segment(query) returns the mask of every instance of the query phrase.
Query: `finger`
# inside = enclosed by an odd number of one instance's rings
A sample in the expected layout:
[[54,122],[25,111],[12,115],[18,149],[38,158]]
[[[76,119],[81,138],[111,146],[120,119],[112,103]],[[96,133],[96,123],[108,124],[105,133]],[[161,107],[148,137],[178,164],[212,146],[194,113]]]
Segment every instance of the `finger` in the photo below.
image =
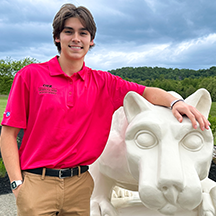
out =
[[211,128],[209,126],[211,125],[209,121],[204,117],[203,119],[204,123],[204,127],[207,129]]
[[206,118],[206,121],[205,126],[206,124],[205,128],[208,129],[209,129],[211,124]]
[[204,131],[205,127],[206,126],[204,121],[203,116],[199,115],[196,115],[195,113],[195,118],[196,118],[199,124],[201,130]]
[[191,121],[192,123],[193,128],[196,129],[197,129],[197,122],[195,116],[192,114],[187,114],[189,115],[186,114]]
[[197,122],[198,122],[202,131],[206,129],[209,129],[209,125],[210,125],[209,121],[197,110],[192,106],[185,107],[187,106],[181,107],[177,106],[181,104],[179,102],[172,110],[173,114],[177,119],[180,122],[182,122],[183,118],[182,116],[183,114],[185,115],[191,120],[193,128],[196,129],[197,129]]
[[181,123],[183,121],[183,117],[182,116],[177,110],[173,109],[172,111],[175,118]]
[[198,121],[201,130],[203,131],[206,129],[204,128],[209,129],[209,123],[207,119],[197,110],[194,107],[190,106],[189,109],[189,111],[187,115],[190,119],[192,122],[194,128],[196,128],[193,120],[192,120],[193,118],[196,122],[196,125]]
[[[173,107],[172,112],[173,110],[173,114],[181,123],[183,119],[182,114],[183,116],[183,114],[187,116],[190,120],[194,129],[197,129],[197,123],[196,118],[192,111],[194,108],[194,110],[196,109],[191,106],[184,103],[178,102],[180,103],[178,103]],[[197,115],[198,117],[198,113],[197,111]],[[180,117],[181,115],[181,119]]]
[[207,119],[200,113],[196,110],[194,109],[193,108],[192,112],[194,115],[199,124],[202,131],[206,130],[205,129],[205,128],[208,129],[209,129],[209,123]]
[[[196,117],[192,111],[190,110],[192,109],[185,109],[183,113],[189,118],[191,122],[194,129],[197,129],[197,121]],[[197,116],[199,115],[197,114],[196,114]]]

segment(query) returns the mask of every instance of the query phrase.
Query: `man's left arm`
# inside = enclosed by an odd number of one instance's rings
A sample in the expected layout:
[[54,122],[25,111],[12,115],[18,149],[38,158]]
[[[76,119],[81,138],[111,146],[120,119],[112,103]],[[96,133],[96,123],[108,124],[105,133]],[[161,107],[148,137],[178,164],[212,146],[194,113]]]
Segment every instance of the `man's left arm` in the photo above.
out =
[[[186,115],[191,121],[194,129],[198,128],[197,127],[197,122],[199,123],[201,130],[208,129],[210,124],[208,120],[194,107],[183,102],[183,101],[179,101],[173,105],[172,108],[172,112],[173,114],[180,123],[183,119],[183,115]],[[177,98],[165,91],[159,88],[151,87],[146,87],[143,93],[143,97],[147,100],[153,104],[158,105],[169,107],[170,107],[172,102],[179,98]]]

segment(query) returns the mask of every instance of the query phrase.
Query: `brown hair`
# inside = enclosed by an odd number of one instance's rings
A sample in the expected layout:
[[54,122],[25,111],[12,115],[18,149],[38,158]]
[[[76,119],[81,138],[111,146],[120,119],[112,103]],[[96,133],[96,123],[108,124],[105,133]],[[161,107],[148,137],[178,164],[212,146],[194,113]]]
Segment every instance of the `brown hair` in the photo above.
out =
[[[76,7],[75,5],[69,3],[65,4],[64,4],[57,13],[54,18],[52,26],[53,26],[53,37],[55,45],[56,45],[59,52],[60,54],[61,50],[61,47],[59,42],[55,42],[56,37],[58,39],[60,38],[60,34],[63,30],[64,29],[65,21],[70,18],[75,17],[79,19],[82,24],[89,32],[91,36],[91,40],[93,40],[95,37],[96,29],[96,25],[94,21],[94,19],[90,11],[86,8],[82,6]],[[90,48],[94,46],[95,45],[91,45]]]

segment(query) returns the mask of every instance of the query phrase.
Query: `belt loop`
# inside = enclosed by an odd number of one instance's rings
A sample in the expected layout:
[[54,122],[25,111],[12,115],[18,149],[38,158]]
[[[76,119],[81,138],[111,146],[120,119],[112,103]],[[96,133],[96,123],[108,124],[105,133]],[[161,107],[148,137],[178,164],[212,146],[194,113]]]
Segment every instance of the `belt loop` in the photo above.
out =
[[81,169],[79,165],[78,167],[78,177],[80,177],[81,173]]
[[46,168],[43,168],[42,173],[41,179],[44,180],[45,178]]

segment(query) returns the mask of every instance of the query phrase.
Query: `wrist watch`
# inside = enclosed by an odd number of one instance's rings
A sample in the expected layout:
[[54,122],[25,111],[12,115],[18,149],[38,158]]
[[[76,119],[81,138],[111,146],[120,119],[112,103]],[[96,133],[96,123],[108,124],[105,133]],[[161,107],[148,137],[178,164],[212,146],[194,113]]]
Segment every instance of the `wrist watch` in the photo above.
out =
[[12,182],[11,183],[10,185],[12,190],[18,189],[16,188],[24,182],[21,180],[17,180]]

